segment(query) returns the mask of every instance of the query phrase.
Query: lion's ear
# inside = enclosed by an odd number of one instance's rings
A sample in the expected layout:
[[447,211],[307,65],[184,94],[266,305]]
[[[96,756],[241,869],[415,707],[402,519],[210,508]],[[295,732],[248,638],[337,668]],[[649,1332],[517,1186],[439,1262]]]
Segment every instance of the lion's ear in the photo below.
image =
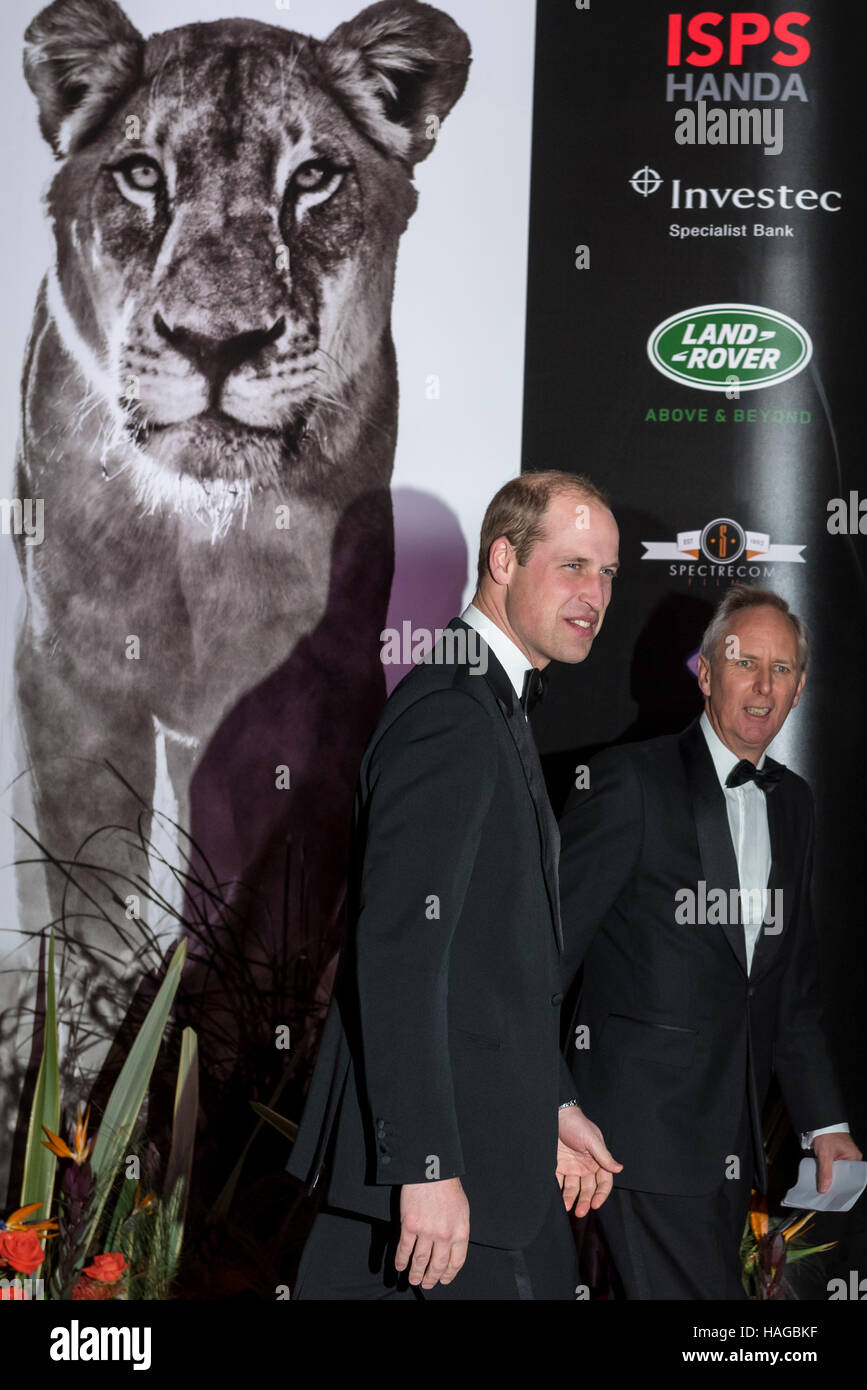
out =
[[56,0],[33,19],[25,34],[24,69],[26,79],[38,102],[40,130],[57,154],[66,154],[99,123],[139,77],[144,41],[114,0]]
[[318,48],[319,55],[337,88],[342,101],[372,140],[392,153],[414,164],[427,156],[434,145],[439,126],[465,88],[470,62],[470,45],[467,36],[448,15],[430,5],[407,0],[381,0],[339,26]]

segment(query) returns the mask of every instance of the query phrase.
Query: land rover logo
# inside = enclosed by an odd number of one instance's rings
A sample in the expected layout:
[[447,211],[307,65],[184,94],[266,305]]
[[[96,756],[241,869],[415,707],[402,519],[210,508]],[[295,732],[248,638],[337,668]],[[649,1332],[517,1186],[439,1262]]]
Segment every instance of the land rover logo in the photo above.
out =
[[671,316],[655,328],[648,339],[647,352],[653,365],[666,377],[698,389],[721,392],[755,390],[790,379],[806,366],[812,355],[812,343],[806,331],[792,319],[781,313],[750,304],[724,303],[700,306]]

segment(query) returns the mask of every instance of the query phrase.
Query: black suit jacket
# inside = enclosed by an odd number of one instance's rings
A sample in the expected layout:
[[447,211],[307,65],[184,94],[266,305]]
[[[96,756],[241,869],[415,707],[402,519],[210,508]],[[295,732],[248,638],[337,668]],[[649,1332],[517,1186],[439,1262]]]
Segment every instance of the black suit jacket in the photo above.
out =
[[782,890],[782,925],[762,929],[747,976],[743,925],[680,925],[675,920],[678,890],[738,889],[739,879],[724,798],[699,722],[678,735],[609,749],[591,760],[588,790],[572,789],[561,819],[561,894],[568,980],[585,961],[581,996],[567,1047],[579,1102],[601,1127],[611,1150],[625,1166],[615,1184],[631,1189],[682,1195],[708,1194],[724,1181],[727,1156],[733,1154],[745,1100],[749,1108],[757,1179],[764,1191],[766,1178],[759,1110],[775,1070],[795,1129],[803,1131],[841,1122],[846,1114],[822,1029],[810,887],[813,834],[813,800],[806,782],[788,769],[766,799],[773,866],[767,887]]
[[446,642],[466,641],[468,626],[456,617],[435,650],[435,659],[412,668],[391,695],[363,757],[356,796],[349,886],[348,932],[306,1106],[287,1170],[314,1185],[328,1157],[330,1204],[387,1220],[393,1187],[460,1175],[469,1201],[471,1240],[496,1246],[521,1247],[534,1238],[548,1208],[556,1168],[557,1105],[575,1092],[560,1050],[561,972],[557,861],[559,838],[531,732],[507,674],[487,646],[487,673],[473,672],[464,652],[446,650]]

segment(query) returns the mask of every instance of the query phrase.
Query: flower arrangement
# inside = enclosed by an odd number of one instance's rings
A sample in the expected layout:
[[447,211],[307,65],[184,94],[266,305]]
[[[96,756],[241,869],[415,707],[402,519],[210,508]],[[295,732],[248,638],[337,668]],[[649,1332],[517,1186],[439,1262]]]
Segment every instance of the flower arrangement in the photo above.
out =
[[[61,1300],[160,1299],[169,1297],[179,1261],[189,1187],[198,1103],[197,1037],[192,1029],[184,1029],[176,1086],[171,1147],[164,1173],[155,1146],[144,1143],[139,1117],[183,968],[187,943],[180,942],[110,1094],[97,1135],[88,1138],[91,1111],[79,1103],[70,1144],[58,1135],[60,1113],[54,980],[54,934],[50,938],[43,1051],[30,1115],[20,1207],[0,1223],[0,1300],[27,1299],[33,1296]],[[54,1203],[57,1164],[63,1165]]]
[[750,1212],[741,1247],[741,1255],[744,1287],[749,1297],[755,1300],[776,1300],[795,1297],[792,1287],[786,1276],[788,1266],[804,1259],[817,1256],[833,1247],[836,1242],[813,1246],[805,1245],[800,1238],[807,1230],[813,1214],[809,1212],[772,1221],[768,1214],[767,1197],[754,1191],[751,1197]]

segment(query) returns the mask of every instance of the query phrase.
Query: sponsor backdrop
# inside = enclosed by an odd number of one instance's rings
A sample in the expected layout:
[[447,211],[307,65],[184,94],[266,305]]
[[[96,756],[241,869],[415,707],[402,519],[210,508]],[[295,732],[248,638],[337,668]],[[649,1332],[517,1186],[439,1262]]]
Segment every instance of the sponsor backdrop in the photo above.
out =
[[[693,672],[699,632],[728,585],[753,582],[777,589],[810,624],[814,647],[805,694],[772,751],[811,781],[817,802],[816,891],[829,1019],[856,1133],[865,1134],[865,1051],[861,1001],[867,956],[864,928],[867,732],[864,719],[867,488],[860,437],[863,413],[863,209],[857,121],[862,83],[859,10],[855,5],[821,3],[795,12],[779,4],[752,11],[678,9],[650,0],[586,5],[540,0],[538,12],[523,467],[581,469],[610,491],[622,532],[622,571],[602,635],[587,664],[555,670],[536,724],[555,797],[561,796],[580,750],[682,728],[699,706]],[[854,1213],[847,1240],[865,1219]]]

